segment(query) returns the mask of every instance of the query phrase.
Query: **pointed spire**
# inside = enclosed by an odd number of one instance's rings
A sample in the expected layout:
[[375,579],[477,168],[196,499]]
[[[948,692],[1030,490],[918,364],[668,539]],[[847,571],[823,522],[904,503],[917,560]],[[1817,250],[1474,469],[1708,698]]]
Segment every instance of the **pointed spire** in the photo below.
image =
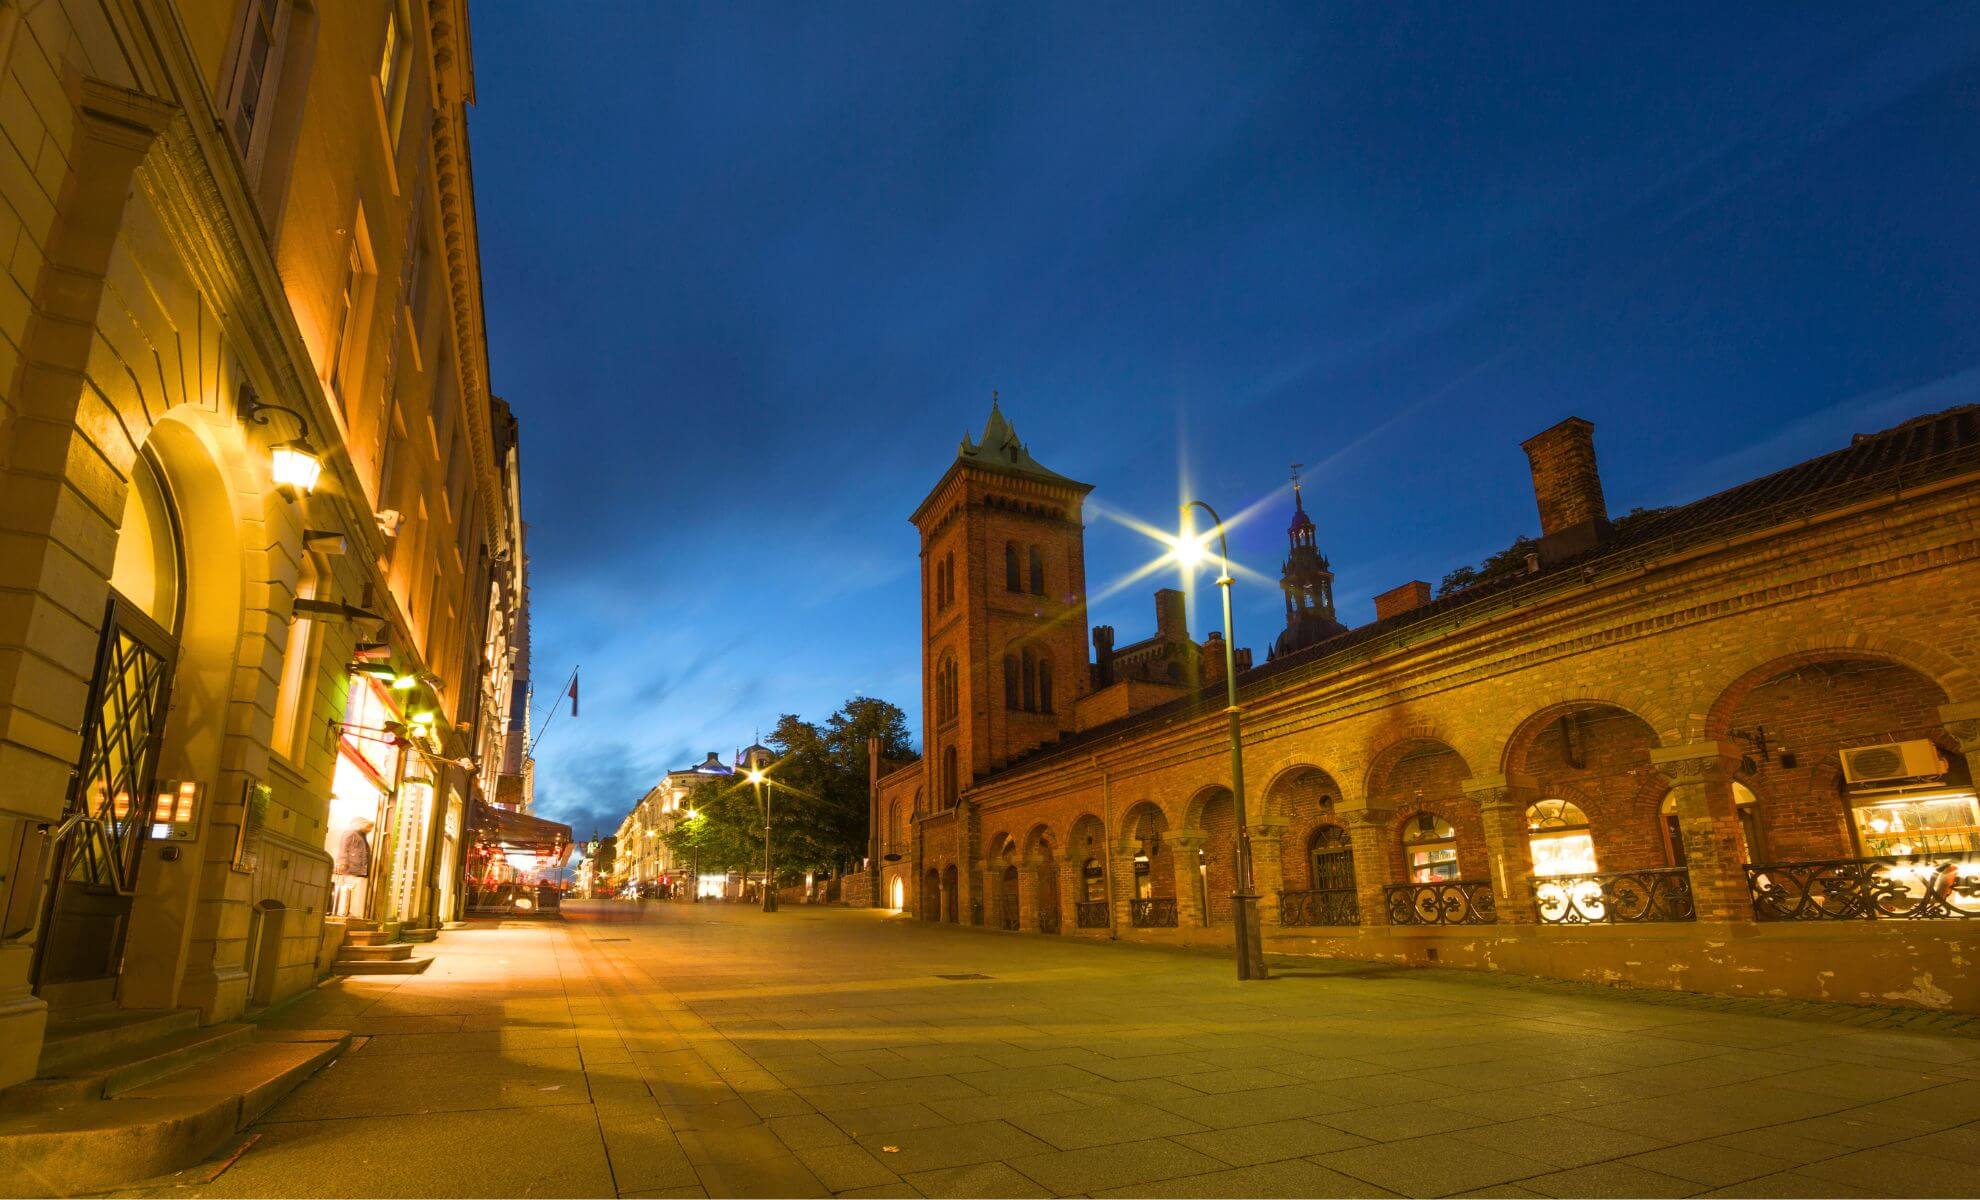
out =
[[980,438],[973,440],[966,434],[958,450],[958,458],[966,462],[1063,482],[1064,477],[1038,463],[1030,454],[1006,416],[1002,413],[999,393],[993,391],[992,408]]
[[1313,523],[1303,508],[1303,486],[1300,473],[1304,463],[1294,463],[1291,467],[1291,477],[1295,500],[1295,514],[1289,527],[1288,534],[1296,534],[1303,529],[1310,530],[1314,528]]

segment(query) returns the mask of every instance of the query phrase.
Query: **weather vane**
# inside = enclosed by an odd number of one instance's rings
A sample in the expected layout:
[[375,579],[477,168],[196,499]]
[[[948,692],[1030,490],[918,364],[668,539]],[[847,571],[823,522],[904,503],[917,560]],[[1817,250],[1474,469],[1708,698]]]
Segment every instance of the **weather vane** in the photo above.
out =
[[1300,473],[1304,465],[1304,463],[1295,463],[1291,464],[1291,479],[1293,488],[1297,493],[1301,488],[1301,480]]

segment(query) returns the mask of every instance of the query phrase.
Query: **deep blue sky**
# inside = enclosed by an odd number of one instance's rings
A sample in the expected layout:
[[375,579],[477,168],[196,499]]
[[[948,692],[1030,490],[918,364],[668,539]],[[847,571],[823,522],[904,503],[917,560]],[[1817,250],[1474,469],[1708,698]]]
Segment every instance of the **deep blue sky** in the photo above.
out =
[[[1187,470],[1198,493],[1231,510],[1268,496],[1300,460],[1345,621],[1369,621],[1373,593],[1477,559],[1537,525],[1519,440],[1571,413],[1594,420],[1611,510],[1686,500],[1843,444],[1850,433],[1980,397],[1980,12],[1961,4],[1468,5],[527,3],[476,5],[474,151],[494,381],[522,417],[540,714],[575,661],[584,667],[583,718],[559,717],[540,750],[538,796],[544,814],[607,830],[662,770],[744,744],[786,710],[817,718],[858,692],[901,703],[918,731],[916,536],[906,520],[997,389],[1037,458],[1095,486],[1105,507],[1165,522]],[[1094,519],[1086,542],[1094,591],[1148,557],[1140,536]],[[1238,535],[1238,557],[1275,574],[1289,502],[1282,494]],[[1240,588],[1239,642],[1262,651],[1282,622],[1275,590]],[[1127,642],[1151,628],[1150,580],[1093,607]]]

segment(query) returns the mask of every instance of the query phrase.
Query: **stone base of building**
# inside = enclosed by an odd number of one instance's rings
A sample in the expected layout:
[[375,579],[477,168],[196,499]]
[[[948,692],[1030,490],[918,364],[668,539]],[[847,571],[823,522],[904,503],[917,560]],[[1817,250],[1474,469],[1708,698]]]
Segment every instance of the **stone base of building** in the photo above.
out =
[[[1980,931],[1957,923],[1835,922],[1796,924],[1727,924],[1681,923],[1635,926],[1526,926],[1267,928],[1264,945],[1268,954],[1485,970],[1604,985],[1980,1014]],[[1122,939],[1146,943],[1226,948],[1232,946],[1229,927],[1123,930]]]

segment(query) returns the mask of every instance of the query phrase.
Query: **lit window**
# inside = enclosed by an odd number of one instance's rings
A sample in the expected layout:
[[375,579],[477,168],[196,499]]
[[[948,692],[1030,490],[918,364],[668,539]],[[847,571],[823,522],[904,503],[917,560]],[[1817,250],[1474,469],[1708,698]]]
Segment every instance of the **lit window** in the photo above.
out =
[[1410,882],[1431,883],[1459,878],[1458,854],[1454,829],[1446,821],[1429,812],[1419,812],[1406,823],[1402,838],[1407,859]]
[[1910,857],[1958,854],[1980,851],[1980,802],[1972,792],[1960,792],[1881,797],[1857,797],[1854,803],[1854,816],[1864,855],[1871,857]]
[[1565,800],[1547,799],[1530,806],[1527,815],[1534,876],[1539,877],[1596,873],[1598,868],[1588,820],[1582,810]]

